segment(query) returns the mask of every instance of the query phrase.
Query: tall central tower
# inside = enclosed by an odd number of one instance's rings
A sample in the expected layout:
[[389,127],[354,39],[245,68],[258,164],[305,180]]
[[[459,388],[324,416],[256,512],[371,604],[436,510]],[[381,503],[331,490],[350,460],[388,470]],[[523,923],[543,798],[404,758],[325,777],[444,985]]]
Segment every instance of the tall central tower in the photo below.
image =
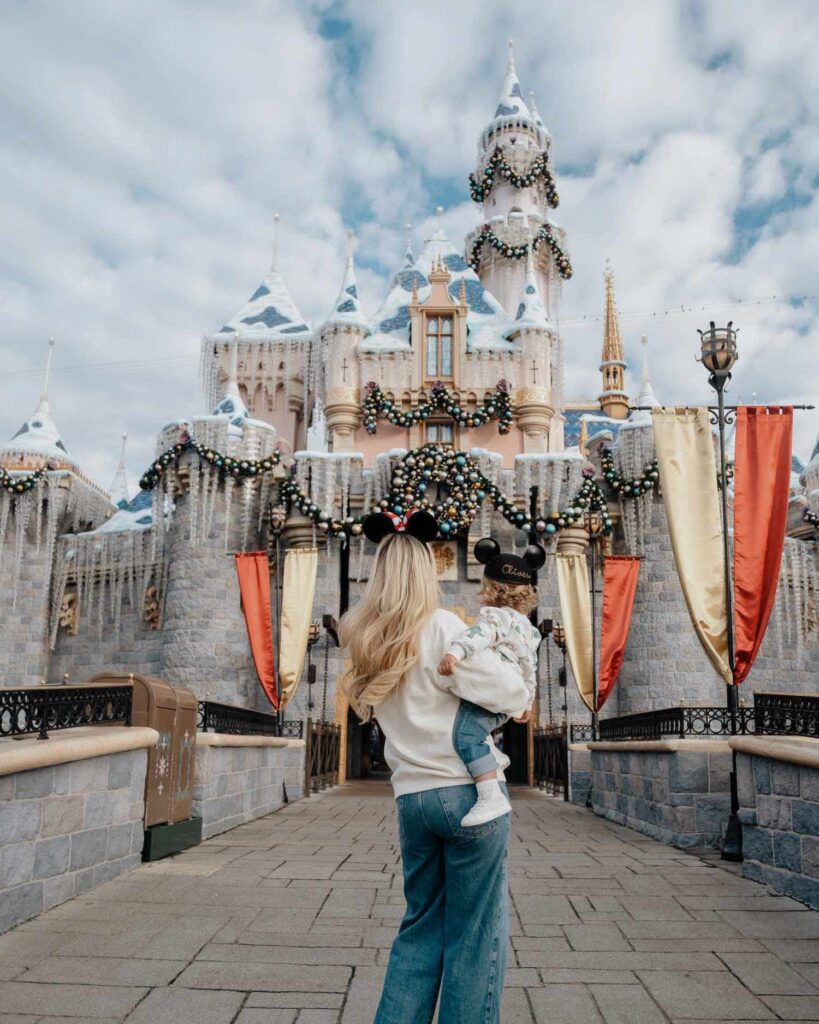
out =
[[565,233],[550,220],[549,211],[557,207],[559,201],[551,161],[551,137],[538,114],[532,92],[528,106],[524,100],[510,41],[508,64],[495,115],[480,135],[476,171],[470,178],[470,192],[473,200],[483,207],[484,221],[466,240],[467,258],[485,286],[501,303],[509,314],[514,317],[525,280],[527,257],[531,250],[537,283],[545,304],[547,317],[552,324],[557,323],[557,307],[561,280],[571,276],[571,266],[565,250]]

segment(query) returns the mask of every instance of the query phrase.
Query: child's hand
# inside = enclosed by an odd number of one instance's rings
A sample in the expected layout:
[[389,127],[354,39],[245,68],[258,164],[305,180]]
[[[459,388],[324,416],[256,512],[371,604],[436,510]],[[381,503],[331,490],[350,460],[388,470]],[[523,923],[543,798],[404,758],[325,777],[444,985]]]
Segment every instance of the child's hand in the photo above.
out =
[[452,675],[458,663],[458,659],[453,654],[446,654],[439,663],[438,670],[439,674],[446,676]]
[[526,710],[522,715],[513,719],[515,723],[523,724],[527,723],[531,716],[530,710]]

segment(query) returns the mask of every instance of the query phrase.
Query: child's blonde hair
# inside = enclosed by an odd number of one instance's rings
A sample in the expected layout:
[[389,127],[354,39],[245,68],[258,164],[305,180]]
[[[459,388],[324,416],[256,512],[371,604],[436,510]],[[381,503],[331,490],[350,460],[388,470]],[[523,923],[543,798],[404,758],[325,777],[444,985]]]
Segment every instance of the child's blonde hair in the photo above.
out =
[[478,599],[482,605],[492,607],[509,607],[525,615],[529,614],[537,605],[537,589],[531,584],[512,584],[499,581],[484,576],[481,587],[478,593]]

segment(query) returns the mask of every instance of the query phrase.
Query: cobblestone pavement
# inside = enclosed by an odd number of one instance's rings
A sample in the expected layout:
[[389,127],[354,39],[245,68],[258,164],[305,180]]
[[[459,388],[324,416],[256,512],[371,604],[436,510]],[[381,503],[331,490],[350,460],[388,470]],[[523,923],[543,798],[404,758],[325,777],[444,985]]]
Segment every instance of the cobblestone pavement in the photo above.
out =
[[[371,1024],[389,946],[403,910],[392,801],[386,785],[376,783],[347,786],[294,804],[265,819],[239,827],[173,859],[146,866],[51,911],[0,938],[0,1024],[53,1024],[57,1021],[148,1024]],[[510,875],[513,896],[512,949],[503,1016],[504,1024],[652,1024],[669,1021],[819,1020],[819,914],[709,862],[679,852],[550,797],[526,790],[514,794],[514,829]]]

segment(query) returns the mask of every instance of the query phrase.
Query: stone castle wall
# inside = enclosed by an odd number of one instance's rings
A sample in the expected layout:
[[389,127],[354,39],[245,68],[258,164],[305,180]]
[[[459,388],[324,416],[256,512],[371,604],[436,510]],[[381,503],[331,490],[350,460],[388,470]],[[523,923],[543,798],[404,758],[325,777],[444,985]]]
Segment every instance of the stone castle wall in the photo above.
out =
[[48,677],[49,683],[62,683],[67,671],[70,684],[80,684],[98,672],[133,673],[161,677],[162,635],[160,631],[152,629],[144,620],[141,609],[133,609],[126,602],[122,609],[118,631],[109,610],[106,606],[101,631],[96,623],[83,618],[83,609],[79,609],[79,626],[75,636],[61,629],[58,633],[55,650],[50,653]]
[[49,595],[44,583],[50,576],[44,545],[38,552],[33,543],[27,544],[17,583],[16,603],[12,607],[12,589],[14,549],[14,537],[9,523],[0,555],[0,634],[3,638],[0,648],[0,686],[21,687],[41,684],[48,673],[47,642],[46,636],[49,613]]

